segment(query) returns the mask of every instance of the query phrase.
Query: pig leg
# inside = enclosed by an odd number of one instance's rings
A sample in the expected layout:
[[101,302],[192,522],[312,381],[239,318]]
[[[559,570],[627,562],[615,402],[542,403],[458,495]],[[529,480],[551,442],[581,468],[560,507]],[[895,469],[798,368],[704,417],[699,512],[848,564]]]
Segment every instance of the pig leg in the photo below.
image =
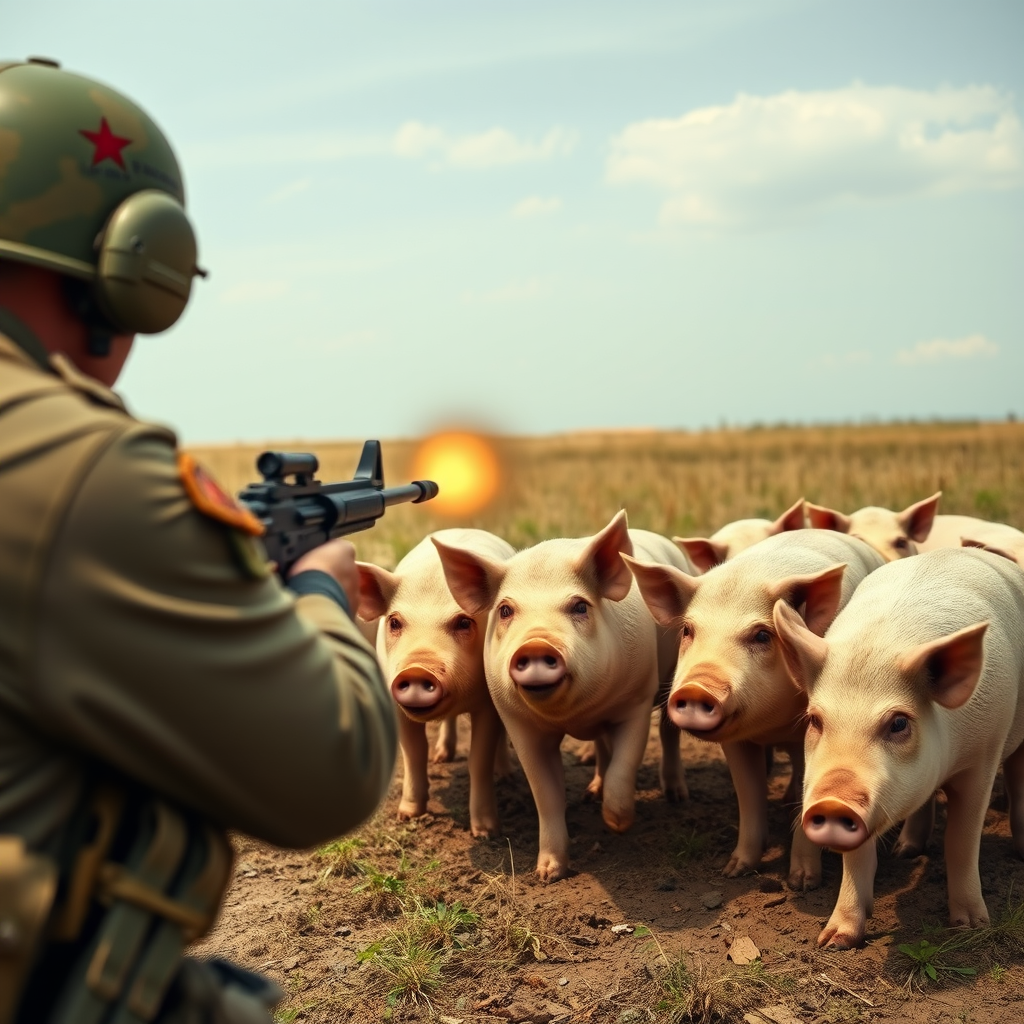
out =
[[577,755],[580,763],[585,765],[596,763],[596,749],[594,744],[590,741],[581,742]]
[[635,817],[636,775],[643,758],[650,729],[650,703],[641,706],[626,720],[612,726],[610,730],[612,755],[605,774],[602,813],[605,823],[612,831],[623,832],[629,828]]
[[802,806],[804,768],[805,766],[803,741],[797,743],[783,745],[789,755],[791,766],[791,776],[786,790],[783,797],[783,804]]
[[828,922],[818,937],[818,945],[847,950],[864,944],[867,920],[873,909],[873,887],[877,864],[876,840],[871,836],[859,847],[843,854],[843,877],[836,905]]
[[1018,856],[1024,857],[1024,743],[1004,761],[1004,780],[1008,799],[1011,834],[1014,848]]
[[499,778],[506,778],[513,773],[513,765],[511,760],[509,743],[505,728],[499,717],[500,732],[497,739],[494,757],[494,774]]
[[595,773],[586,790],[587,795],[599,799],[602,795],[605,777],[611,757],[611,749],[608,736],[603,733],[599,733],[593,742],[595,757]]
[[471,713],[471,743],[469,757],[469,805],[471,834],[475,837],[489,837],[497,834],[499,829],[497,805],[494,778],[495,752],[499,743],[504,745],[507,753],[507,742],[501,721],[493,705],[488,702],[484,707]]
[[918,856],[924,853],[934,828],[936,800],[934,795],[906,819],[893,849],[895,856],[909,858]]
[[435,763],[451,762],[455,757],[457,742],[457,715],[450,715],[443,719],[433,751],[432,760]]
[[403,760],[404,772],[402,786],[402,794],[398,810],[399,821],[417,817],[426,813],[429,788],[427,769],[428,746],[425,723],[412,721],[401,711],[398,716],[399,724],[399,737]]
[[979,869],[980,843],[988,802],[995,776],[995,766],[967,772],[945,783],[943,787],[947,796],[947,821],[945,839],[945,853],[951,926],[977,927],[989,925],[989,917],[982,893]]
[[737,845],[723,871],[724,876],[733,877],[755,870],[759,865],[768,840],[767,805],[767,782],[765,749],[763,745],[745,741],[721,744],[737,795],[739,810],[739,832]]
[[539,850],[536,871],[542,881],[550,882],[566,877],[569,872],[569,839],[565,818],[566,803],[564,771],[560,747],[563,734],[539,733],[520,723],[510,720],[506,725],[534,797],[539,819]]
[[689,797],[680,751],[680,730],[668,717],[666,704],[662,703],[658,710],[659,718],[659,736],[662,754],[660,768],[660,780],[663,793],[669,802],[676,802]]

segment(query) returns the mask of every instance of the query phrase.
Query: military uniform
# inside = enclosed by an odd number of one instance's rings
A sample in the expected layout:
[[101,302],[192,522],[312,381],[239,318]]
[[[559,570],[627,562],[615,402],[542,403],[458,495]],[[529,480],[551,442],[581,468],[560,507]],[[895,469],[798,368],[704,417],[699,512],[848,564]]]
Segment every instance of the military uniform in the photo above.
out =
[[370,815],[389,784],[397,745],[394,712],[372,651],[349,616],[329,597],[315,592],[294,598],[266,570],[240,554],[237,528],[196,507],[183,482],[173,433],[132,419],[117,396],[58,356],[48,359],[8,316],[0,347],[0,832],[23,836],[29,849],[56,855],[94,764],[99,763],[215,823],[283,846],[304,847],[343,833]]

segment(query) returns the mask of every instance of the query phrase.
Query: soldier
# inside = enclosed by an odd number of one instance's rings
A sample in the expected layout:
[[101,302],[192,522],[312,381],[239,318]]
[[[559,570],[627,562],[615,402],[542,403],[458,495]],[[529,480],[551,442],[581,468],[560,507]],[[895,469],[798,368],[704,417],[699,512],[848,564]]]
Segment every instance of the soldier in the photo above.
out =
[[260,554],[258,524],[177,448],[173,432],[133,420],[111,390],[137,333],[164,331],[181,315],[199,268],[178,165],[161,131],[137,105],[98,82],[65,72],[50,60],[0,64],[0,1023],[111,1024],[266,1021],[279,993],[271,983],[222,961],[188,961],[182,948],[212,927],[230,872],[229,827],[282,846],[306,847],[349,830],[372,812],[389,785],[396,748],[394,713],[373,654],[351,619],[359,594],[352,545],[337,540],[303,556],[283,590]]

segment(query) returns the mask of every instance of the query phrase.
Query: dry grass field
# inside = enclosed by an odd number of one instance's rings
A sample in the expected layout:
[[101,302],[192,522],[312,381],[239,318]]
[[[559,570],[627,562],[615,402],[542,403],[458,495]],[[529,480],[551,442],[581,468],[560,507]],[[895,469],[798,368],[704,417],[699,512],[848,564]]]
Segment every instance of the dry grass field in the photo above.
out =
[[[735,839],[735,801],[720,747],[683,737],[690,800],[669,806],[658,791],[655,728],[638,777],[638,822],[622,837],[603,829],[599,808],[583,796],[591,770],[564,751],[574,875],[546,886],[532,874],[537,842],[536,812],[521,770],[498,789],[503,836],[489,841],[469,836],[464,734],[456,762],[431,766],[430,814],[413,822],[397,822],[398,780],[376,817],[352,835],[313,851],[284,851],[238,836],[236,875],[219,925],[199,951],[224,955],[273,977],[286,992],[276,1022],[440,1020],[441,1024],[499,1021],[637,1024],[646,1021],[754,1024],[846,1024],[897,1020],[907,1024],[988,1024],[1024,1020],[1024,864],[1009,857],[1008,817],[995,796],[982,839],[981,876],[994,927],[973,932],[948,932],[941,822],[929,854],[907,862],[880,852],[875,905],[865,949],[841,953],[817,950],[815,939],[835,901],[841,869],[839,857],[826,853],[822,889],[796,894],[785,889],[788,816],[781,804],[789,769],[783,758],[771,778],[771,845],[757,876],[726,880],[719,872]],[[800,497],[847,512],[871,503],[899,509],[942,489],[940,512],[976,515],[1024,527],[1024,425],[1016,423],[910,424],[853,427],[778,428],[687,433],[596,433],[496,441],[504,470],[501,495],[472,519],[443,519],[430,505],[393,507],[373,530],[353,537],[360,557],[391,568],[427,531],[457,524],[491,529],[521,548],[547,537],[592,534],[624,506],[632,525],[667,534],[706,535],[734,518],[775,517]],[[192,449],[222,483],[236,491],[252,478],[257,446]],[[324,481],[351,478],[361,443],[293,443],[270,446],[318,453]],[[388,484],[409,480],[414,442],[383,441]],[[344,782],[322,780],[325,801]]]

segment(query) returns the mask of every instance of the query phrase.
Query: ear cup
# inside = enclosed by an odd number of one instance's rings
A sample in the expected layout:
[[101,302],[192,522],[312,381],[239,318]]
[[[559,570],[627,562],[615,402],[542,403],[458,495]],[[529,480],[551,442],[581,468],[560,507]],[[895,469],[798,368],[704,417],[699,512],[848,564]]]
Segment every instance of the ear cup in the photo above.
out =
[[183,208],[174,197],[160,190],[144,190],[130,195],[114,211],[98,241],[99,258],[94,288],[98,307],[119,330],[143,333],[156,333],[167,329],[178,319],[188,302],[193,276],[206,274],[196,266],[197,246],[194,232]]

